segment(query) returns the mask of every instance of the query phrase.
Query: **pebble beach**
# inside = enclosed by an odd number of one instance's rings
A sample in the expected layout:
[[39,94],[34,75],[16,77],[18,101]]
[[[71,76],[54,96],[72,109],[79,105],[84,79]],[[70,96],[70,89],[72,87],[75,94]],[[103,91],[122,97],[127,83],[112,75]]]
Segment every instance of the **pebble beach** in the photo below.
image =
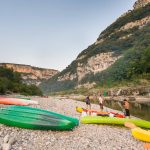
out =
[[[0,144],[3,148],[5,138],[13,138],[14,142],[9,149],[14,150],[144,150],[143,144],[145,143],[135,139],[131,134],[130,130],[124,127],[113,126],[92,124],[82,124],[80,123],[78,127],[75,128],[71,131],[53,131],[49,130],[47,131],[37,130],[23,129],[15,127],[10,127],[0,124]],[[80,119],[81,115],[80,113],[76,112],[75,108],[76,106],[85,107],[85,103],[83,102],[65,98],[61,97],[51,97],[47,98],[35,97],[31,99],[38,101],[39,105],[32,105],[32,107],[40,108],[59,113]],[[99,106],[95,104],[92,104],[92,109],[99,110]],[[0,107],[5,107],[4,105],[0,105]]]

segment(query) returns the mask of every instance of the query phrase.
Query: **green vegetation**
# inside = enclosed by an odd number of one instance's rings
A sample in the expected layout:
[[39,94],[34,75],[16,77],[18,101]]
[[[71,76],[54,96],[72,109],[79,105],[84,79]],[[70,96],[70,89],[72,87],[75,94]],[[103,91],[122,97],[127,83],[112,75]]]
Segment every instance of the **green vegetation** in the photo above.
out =
[[[150,8],[150,4],[149,4],[145,6],[145,7],[134,10],[130,12],[126,15],[122,17],[121,17],[102,32],[99,37],[98,40],[102,39],[105,40],[101,43],[96,45],[94,44],[93,44],[86,49],[81,52],[78,56],[78,58],[82,56],[82,55],[86,55],[86,57],[83,57],[85,58],[79,61],[83,61],[81,62],[86,63],[87,59],[92,56],[93,56],[102,52],[114,51],[119,53],[119,54],[128,49],[133,47],[136,39],[137,36],[138,38],[138,34],[135,33],[139,31],[139,28],[137,27],[132,28],[125,31],[118,31],[121,27],[130,22],[132,22],[143,18],[147,16],[149,16]],[[121,37],[129,35],[129,34],[133,35],[126,39],[118,39]]]
[[25,95],[42,95],[42,92],[41,91],[37,86],[33,85],[27,85],[23,83],[22,82],[20,73],[16,72],[14,72],[10,69],[4,68],[5,67],[0,67],[0,94],[13,93],[19,93]]
[[42,82],[44,83],[40,85],[40,88],[46,93],[52,94],[51,93],[53,92],[64,91],[74,88],[77,82],[74,80],[70,81],[70,80],[61,81],[57,81],[56,75],[55,77],[48,81],[44,82]]
[[[86,95],[88,93],[89,95],[90,91],[89,91],[85,88],[75,89],[69,88],[71,89],[58,91],[57,92],[53,91],[50,93],[48,94],[53,95],[62,95],[60,96],[66,95],[64,96],[72,94],[77,94]],[[92,92],[91,93],[92,95]]]
[[150,6],[150,4],[146,5],[143,9],[143,7],[140,8],[132,11],[125,15],[126,16],[121,17],[116,21],[104,30],[101,34],[99,38],[101,37],[102,34],[104,39],[106,37],[115,31],[116,30],[128,23],[131,22],[135,22],[133,21],[139,20],[147,16],[149,16]]
[[[144,7],[134,10],[126,14],[125,16],[121,17],[100,34],[98,40],[102,40],[102,42],[98,44],[93,44],[79,54],[76,60],[75,60],[64,70],[60,73],[55,76],[47,82],[41,84],[41,90],[48,92],[53,92],[64,91],[68,90],[68,93],[71,89],[75,92],[77,91],[72,89],[78,84],[83,84],[89,82],[93,83],[93,81],[97,83],[97,87],[104,87],[105,82],[109,82],[108,86],[116,86],[120,84],[123,85],[131,83],[140,84],[145,84],[150,83],[150,24],[144,25],[141,27],[135,27],[127,30],[121,31],[119,29],[126,24],[143,18],[149,16],[150,8],[150,3]],[[77,74],[77,64],[79,63],[84,66],[89,58],[103,52],[114,52],[115,56],[121,55],[123,56],[110,67],[103,71],[95,74],[91,73],[86,75],[79,83],[77,78],[72,81],[69,80],[65,81],[58,81],[59,77],[68,74]]]
[[[150,26],[147,26],[145,27],[139,31],[138,31],[134,37],[133,48],[129,49],[125,51],[122,58],[121,58],[117,61],[110,67],[108,69],[94,75],[93,73],[86,75],[86,77],[82,79],[81,84],[88,82],[91,82],[96,81],[98,84],[101,80],[101,82],[108,80],[111,82],[115,82],[120,81],[118,82],[125,80],[133,80],[133,78],[142,77],[140,76],[145,77],[142,79],[145,79],[150,80],[150,31]],[[137,37],[135,36],[138,35]]]

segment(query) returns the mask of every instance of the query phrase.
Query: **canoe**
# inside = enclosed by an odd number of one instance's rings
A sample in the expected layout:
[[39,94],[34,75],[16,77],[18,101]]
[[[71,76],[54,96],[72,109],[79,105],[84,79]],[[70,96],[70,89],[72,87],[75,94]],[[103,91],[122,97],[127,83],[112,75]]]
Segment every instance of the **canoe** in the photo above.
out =
[[10,110],[5,109],[1,109],[0,112],[0,123],[10,126],[14,126],[17,127],[30,129],[49,130],[71,130],[76,126],[71,121],[61,118],[53,117],[55,116],[41,114],[33,113],[22,112]]
[[84,110],[84,112],[95,113],[98,115],[96,116],[110,116],[108,115],[113,114],[115,118],[116,117],[121,118],[125,118],[125,115],[113,112],[100,112],[96,110],[88,110],[80,107],[76,107],[76,111],[82,113]]
[[29,103],[23,100],[23,101],[16,98],[10,98],[0,97],[0,104],[11,105],[21,105],[25,106],[29,105]]
[[125,122],[131,122],[135,124],[136,126],[150,129],[150,122],[148,121],[143,120],[139,119],[133,119],[123,118],[109,117],[93,116],[86,116],[82,118],[81,119],[81,123],[88,124],[109,124],[120,125],[124,125]]
[[10,98],[4,97],[0,97],[0,104],[11,105],[19,105],[26,106],[32,104],[38,104],[38,102],[36,101],[31,100],[27,100],[16,98]]
[[31,113],[36,114],[47,115],[54,116],[56,118],[57,117],[58,118],[62,118],[70,121],[76,125],[74,126],[78,126],[79,124],[79,120],[76,118],[71,117],[67,116],[57,113],[45,110],[44,109],[34,108],[26,106],[10,106],[5,109],[10,110],[21,112]]
[[141,140],[145,142],[150,142],[150,131],[147,131],[143,129],[137,127],[137,128],[132,129],[131,131],[133,136],[137,139]]

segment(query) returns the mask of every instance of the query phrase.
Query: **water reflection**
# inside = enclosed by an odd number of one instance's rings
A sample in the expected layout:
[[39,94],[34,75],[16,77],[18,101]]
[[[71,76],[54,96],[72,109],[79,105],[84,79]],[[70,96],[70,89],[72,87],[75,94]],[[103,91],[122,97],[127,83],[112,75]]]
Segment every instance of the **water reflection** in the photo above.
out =
[[[150,121],[150,102],[149,104],[147,103],[148,104],[143,103],[143,104],[135,102],[130,102],[130,111],[131,115],[132,115],[139,118]],[[119,104],[118,105],[118,101],[110,100],[105,100],[105,106],[110,108],[122,111],[122,110]]]

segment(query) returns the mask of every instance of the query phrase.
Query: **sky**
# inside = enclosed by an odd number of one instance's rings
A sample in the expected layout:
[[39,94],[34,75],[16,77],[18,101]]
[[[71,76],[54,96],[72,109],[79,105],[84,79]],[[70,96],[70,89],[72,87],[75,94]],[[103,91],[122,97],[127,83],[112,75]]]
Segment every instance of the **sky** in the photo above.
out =
[[136,0],[0,0],[0,63],[11,63],[31,65],[37,67],[55,69],[60,71],[66,68],[78,55],[82,51],[95,42],[101,32],[108,26],[112,23],[121,15],[127,11],[133,9],[133,5]]

